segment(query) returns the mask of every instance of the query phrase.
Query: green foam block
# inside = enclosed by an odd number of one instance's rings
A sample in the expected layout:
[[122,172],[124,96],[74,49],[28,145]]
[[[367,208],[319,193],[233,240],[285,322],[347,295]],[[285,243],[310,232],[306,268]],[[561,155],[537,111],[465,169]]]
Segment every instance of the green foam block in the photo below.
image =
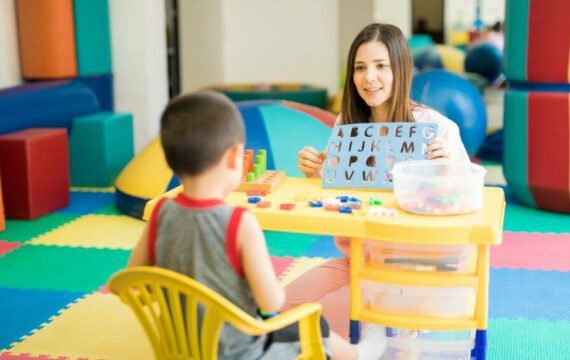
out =
[[106,73],[112,72],[110,29],[109,18],[108,0],[74,0],[73,4],[74,10],[76,49],[78,68],[78,73],[82,75]]
[[71,186],[89,186],[96,187],[111,186],[118,175],[131,159],[134,151],[133,142],[133,127],[131,114],[119,114],[107,112],[103,112],[77,118],[73,120],[69,141],[71,169]]

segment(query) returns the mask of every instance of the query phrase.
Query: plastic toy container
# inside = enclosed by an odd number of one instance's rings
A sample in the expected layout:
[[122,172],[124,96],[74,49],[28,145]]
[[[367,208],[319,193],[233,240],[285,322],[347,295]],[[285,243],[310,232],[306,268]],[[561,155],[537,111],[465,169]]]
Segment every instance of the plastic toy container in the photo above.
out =
[[465,274],[475,272],[477,250],[475,245],[427,245],[396,243],[373,240],[368,240],[368,246],[370,253],[370,262],[371,266],[376,267],[407,270],[405,271],[430,272],[451,272]]
[[395,328],[386,328],[387,340],[387,348],[381,360],[395,359],[450,360],[471,360],[470,353],[474,346],[475,331],[471,330],[455,331],[437,331],[411,330]]
[[416,214],[427,215],[442,215],[463,214],[475,211],[481,208],[483,203],[483,193],[485,169],[477,164],[444,160],[421,160],[417,161],[406,161],[395,164],[392,171],[395,197],[398,204],[402,209]]
[[370,281],[365,285],[368,289],[368,298],[372,309],[376,311],[390,314],[427,316],[441,318],[473,317],[475,309],[475,298],[476,294],[475,287],[421,287],[407,286]]

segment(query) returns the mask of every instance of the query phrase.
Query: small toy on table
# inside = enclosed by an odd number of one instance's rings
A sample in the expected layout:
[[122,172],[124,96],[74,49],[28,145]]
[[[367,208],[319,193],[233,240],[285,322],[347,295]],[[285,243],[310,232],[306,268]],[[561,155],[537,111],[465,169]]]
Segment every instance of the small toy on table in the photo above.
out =
[[240,185],[236,191],[252,193],[250,192],[268,193],[272,192],[285,178],[285,171],[267,170],[267,151],[264,149],[260,149],[256,155],[252,149],[246,149],[243,162],[244,176]]

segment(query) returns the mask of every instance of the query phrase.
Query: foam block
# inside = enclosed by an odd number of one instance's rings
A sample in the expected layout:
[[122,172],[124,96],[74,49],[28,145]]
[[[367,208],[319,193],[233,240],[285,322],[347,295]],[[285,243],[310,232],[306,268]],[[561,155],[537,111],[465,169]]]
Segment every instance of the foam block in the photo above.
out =
[[26,84],[21,86],[0,90],[0,134],[12,132],[34,127],[70,127],[73,118],[99,111],[100,107],[98,99],[88,85],[78,81],[51,81]]
[[111,64],[111,52],[108,0],[73,0],[73,4],[75,25],[75,35],[77,60],[78,64],[78,73],[81,75],[103,73],[108,73],[112,71]]
[[114,106],[113,75],[109,73],[107,74],[87,75],[78,77],[76,80],[89,88],[97,98],[101,111],[114,111]]
[[10,219],[33,219],[67,206],[69,202],[69,165],[67,135],[66,129],[29,129],[9,134],[0,136],[0,167],[3,173],[2,186],[6,217]]
[[[5,215],[3,202],[2,191],[1,187],[0,186],[0,231],[4,231],[5,227]],[[0,182],[1,184],[1,180]]]
[[71,185],[76,186],[111,186],[115,179],[134,155],[132,118],[132,114],[118,114],[106,112],[80,117],[73,121],[70,137],[71,171]]
[[18,33],[21,65],[23,77],[27,79],[53,79],[77,76],[77,67],[75,45],[75,35],[73,13],[73,0],[53,0],[49,1],[27,0],[17,0]]

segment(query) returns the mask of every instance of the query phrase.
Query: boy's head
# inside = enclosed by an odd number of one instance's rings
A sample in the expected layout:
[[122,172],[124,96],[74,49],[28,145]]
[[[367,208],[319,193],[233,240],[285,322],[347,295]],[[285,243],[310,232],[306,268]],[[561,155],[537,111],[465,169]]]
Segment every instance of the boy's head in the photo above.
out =
[[212,92],[200,92],[180,96],[172,100],[167,106],[162,114],[160,135],[167,162],[171,169],[179,176],[197,176],[220,161],[226,152],[235,145],[244,143],[244,128],[241,114],[233,103],[223,94]]

